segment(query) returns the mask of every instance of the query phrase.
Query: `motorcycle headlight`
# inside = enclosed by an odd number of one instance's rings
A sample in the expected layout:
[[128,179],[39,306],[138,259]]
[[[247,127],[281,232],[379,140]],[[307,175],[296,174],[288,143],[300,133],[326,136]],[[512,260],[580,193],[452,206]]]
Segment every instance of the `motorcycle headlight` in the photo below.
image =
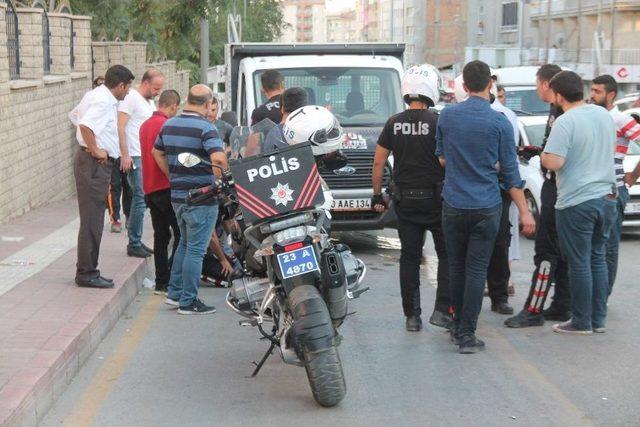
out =
[[273,237],[276,243],[281,246],[285,246],[287,244],[303,240],[307,234],[307,228],[304,226],[297,226],[299,227],[294,227],[283,230],[274,234]]

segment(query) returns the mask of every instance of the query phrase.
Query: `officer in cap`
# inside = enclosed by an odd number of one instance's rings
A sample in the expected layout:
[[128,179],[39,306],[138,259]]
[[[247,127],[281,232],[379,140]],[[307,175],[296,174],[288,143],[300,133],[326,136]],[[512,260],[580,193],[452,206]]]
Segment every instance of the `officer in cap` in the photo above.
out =
[[435,154],[437,114],[429,109],[439,101],[442,79],[437,69],[429,64],[409,68],[402,79],[402,94],[409,109],[389,118],[377,142],[373,168],[373,187],[372,208],[380,213],[389,208],[381,193],[384,168],[389,155],[393,153],[394,208],[398,218],[398,231],[401,242],[400,282],[403,310],[406,317],[406,330],[417,331],[422,329],[420,294],[420,266],[426,231],[431,231],[438,259],[437,291],[435,307],[429,322],[434,325],[447,328],[451,326],[448,263],[441,221],[441,193],[444,170]]

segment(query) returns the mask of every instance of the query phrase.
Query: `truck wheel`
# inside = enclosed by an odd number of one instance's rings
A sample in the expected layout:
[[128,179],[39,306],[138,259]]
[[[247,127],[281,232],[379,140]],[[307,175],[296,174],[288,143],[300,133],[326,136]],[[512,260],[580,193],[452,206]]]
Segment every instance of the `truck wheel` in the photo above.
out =
[[289,303],[294,321],[295,338],[299,352],[302,357],[312,393],[316,401],[322,406],[329,407],[337,405],[346,396],[346,386],[341,363],[334,338],[335,332],[332,321],[325,303],[316,287],[312,285],[302,285],[293,289],[289,296]]

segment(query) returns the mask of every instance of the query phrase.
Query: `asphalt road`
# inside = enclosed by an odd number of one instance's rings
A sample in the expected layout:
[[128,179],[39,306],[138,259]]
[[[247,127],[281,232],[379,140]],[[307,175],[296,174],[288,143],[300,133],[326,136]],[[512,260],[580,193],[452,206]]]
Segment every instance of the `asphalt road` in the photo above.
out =
[[[619,278],[609,307],[608,333],[589,336],[566,336],[553,333],[550,325],[522,330],[507,330],[502,324],[505,317],[491,312],[486,299],[480,319],[478,334],[488,344],[485,352],[473,355],[459,355],[443,330],[428,325],[421,333],[405,332],[397,277],[399,244],[392,231],[374,234],[352,233],[341,236],[369,266],[368,284],[373,289],[351,304],[358,314],[349,317],[341,329],[344,338],[340,351],[349,392],[340,406],[329,409],[319,407],[312,398],[303,368],[283,364],[276,354],[269,360],[257,378],[246,378],[269,345],[259,340],[257,330],[238,326],[238,318],[223,305],[225,290],[205,288],[200,292],[204,300],[217,306],[218,313],[208,316],[179,316],[148,290],[143,291],[45,418],[42,425],[145,426],[279,426],[286,425],[323,426],[423,426],[427,425],[474,426],[574,426],[593,425],[620,426],[640,425],[640,344],[638,304],[640,298],[638,258],[640,254],[640,234],[627,234],[622,244]],[[525,300],[531,270],[532,243],[522,239],[522,260],[515,264],[513,277],[518,289],[512,301],[517,310]],[[435,297],[432,245],[427,244],[428,263],[423,269],[423,309],[428,319]]]

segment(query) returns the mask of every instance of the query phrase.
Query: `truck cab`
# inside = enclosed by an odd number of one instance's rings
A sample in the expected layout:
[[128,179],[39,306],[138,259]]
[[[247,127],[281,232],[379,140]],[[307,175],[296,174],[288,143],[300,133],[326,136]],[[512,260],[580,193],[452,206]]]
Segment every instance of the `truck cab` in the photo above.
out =
[[[260,76],[266,70],[275,69],[283,74],[287,88],[296,86],[306,88],[310,103],[328,108],[340,122],[345,132],[342,148],[349,160],[347,166],[340,169],[320,172],[333,193],[332,226],[333,230],[380,229],[394,224],[395,220],[392,209],[382,214],[374,212],[370,205],[372,190],[371,178],[374,153],[378,137],[387,119],[403,110],[404,106],[400,91],[400,82],[403,71],[402,60],[405,45],[399,44],[309,44],[297,45],[243,44],[227,46],[226,95],[227,104],[236,112],[240,125],[250,125],[251,112],[266,100],[261,91]],[[391,180],[391,165],[387,164],[385,171],[383,186],[387,187]]]

